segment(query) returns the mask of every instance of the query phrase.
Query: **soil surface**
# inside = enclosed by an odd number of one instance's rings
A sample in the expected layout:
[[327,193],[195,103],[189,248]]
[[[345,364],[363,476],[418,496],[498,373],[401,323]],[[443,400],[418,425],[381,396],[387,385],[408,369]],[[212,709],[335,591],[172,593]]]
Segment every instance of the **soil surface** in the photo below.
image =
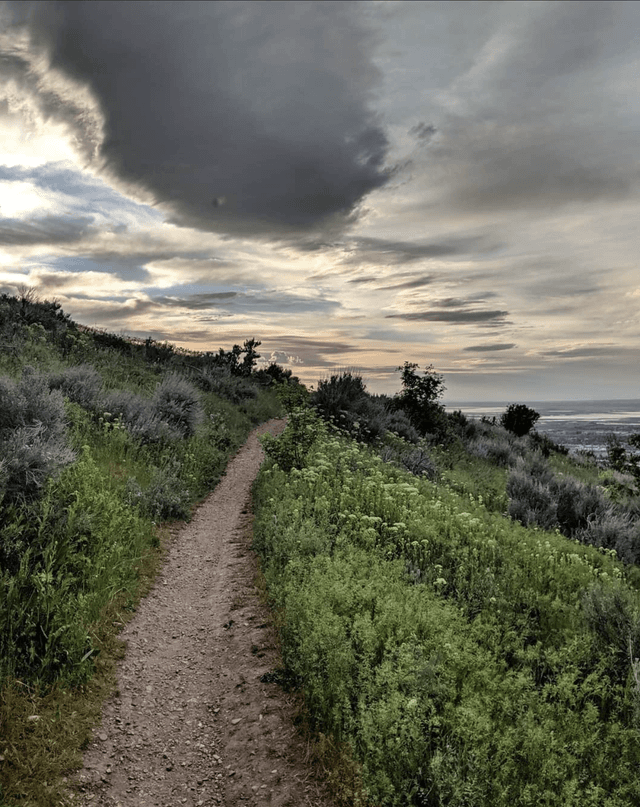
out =
[[308,757],[307,746],[293,723],[296,709],[293,698],[284,693],[278,684],[260,680],[279,665],[276,637],[268,608],[261,602],[254,580],[258,566],[255,554],[251,549],[251,486],[264,456],[256,434],[282,432],[285,420],[272,420],[253,431],[247,442],[230,461],[224,477],[188,523],[177,530],[155,585],[121,635],[127,646],[125,658],[118,665],[117,694],[104,706],[102,722],[84,756],[84,766],[72,783],[81,804],[104,807],[212,807],[216,805],[330,806],[331,802]]

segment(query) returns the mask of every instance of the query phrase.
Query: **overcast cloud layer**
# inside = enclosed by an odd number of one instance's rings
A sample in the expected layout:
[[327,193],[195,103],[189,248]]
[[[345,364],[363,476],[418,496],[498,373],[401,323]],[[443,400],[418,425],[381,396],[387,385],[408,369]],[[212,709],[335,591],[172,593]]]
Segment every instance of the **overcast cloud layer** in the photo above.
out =
[[54,298],[78,321],[113,331],[170,340],[194,349],[218,349],[251,337],[261,339],[263,357],[284,363],[309,384],[343,367],[359,368],[372,391],[397,391],[403,360],[434,365],[445,377],[448,400],[528,400],[640,396],[637,371],[640,291],[639,255],[640,4],[628,2],[184,2],[109,2],[0,2],[0,290],[12,294],[23,284]]

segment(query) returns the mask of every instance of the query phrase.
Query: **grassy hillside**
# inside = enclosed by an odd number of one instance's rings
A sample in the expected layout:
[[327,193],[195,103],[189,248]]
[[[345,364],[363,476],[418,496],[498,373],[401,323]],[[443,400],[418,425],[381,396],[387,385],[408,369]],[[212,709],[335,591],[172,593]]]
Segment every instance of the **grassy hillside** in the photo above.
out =
[[278,365],[256,371],[257,341],[207,354],[80,328],[54,304],[28,296],[0,298],[0,805],[59,805],[64,775],[80,764],[83,746],[114,683],[114,662],[123,653],[117,635],[152,582],[175,519],[188,519],[193,507],[209,492],[253,425],[288,410],[290,422],[282,436],[262,438],[268,458],[254,487],[255,542],[280,628],[285,668],[277,675],[302,694],[308,719],[338,799],[347,805],[470,807],[623,807],[640,802],[640,459],[629,446],[613,445],[608,468],[587,457],[574,457],[526,425],[471,420],[441,408],[442,379],[429,367],[421,377],[407,361],[402,369],[403,390],[394,397],[369,395],[360,377],[347,372],[320,382],[312,395]]
[[228,352],[193,353],[148,340],[143,342],[79,327],[54,303],[5,296],[0,297],[0,786],[0,805],[58,805],[62,776],[81,761],[80,752],[113,684],[113,665],[121,650],[116,636],[151,583],[169,536],[168,523],[189,517],[193,507],[215,486],[230,456],[244,442],[253,425],[283,413],[274,387],[296,380],[276,365],[256,373],[257,343],[252,339]]
[[342,760],[333,773],[335,791],[345,804],[516,807],[534,805],[627,807],[640,801],[640,582],[638,571],[637,495],[632,479],[617,480],[623,491],[604,485],[603,471],[590,460],[574,459],[535,433],[516,437],[496,423],[473,423],[435,411],[430,418],[431,430],[403,439],[389,429],[395,402],[359,397],[357,420],[347,400],[340,419],[322,399],[336,400],[343,379],[333,378],[312,397],[324,420],[309,408],[294,408],[282,437],[263,439],[269,458],[255,486],[255,538],[273,605],[279,610],[285,668],[281,675],[300,689],[320,745]]

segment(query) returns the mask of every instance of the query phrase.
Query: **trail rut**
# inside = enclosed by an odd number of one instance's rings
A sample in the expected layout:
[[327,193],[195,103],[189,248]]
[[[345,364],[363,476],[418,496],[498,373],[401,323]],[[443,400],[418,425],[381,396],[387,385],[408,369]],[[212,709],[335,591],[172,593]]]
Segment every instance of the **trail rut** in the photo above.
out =
[[117,694],[105,704],[102,720],[84,757],[84,766],[72,784],[81,804],[105,807],[201,807],[251,805],[330,807],[331,802],[308,760],[305,745],[292,722],[294,704],[276,683],[261,683],[261,677],[278,665],[275,638],[267,607],[262,604],[253,582],[258,563],[250,547],[250,489],[263,457],[257,435],[266,431],[279,434],[286,422],[274,419],[255,430],[227,467],[226,475],[197,511],[192,520],[174,535],[167,558],[154,586],[121,634],[128,648],[118,667]]

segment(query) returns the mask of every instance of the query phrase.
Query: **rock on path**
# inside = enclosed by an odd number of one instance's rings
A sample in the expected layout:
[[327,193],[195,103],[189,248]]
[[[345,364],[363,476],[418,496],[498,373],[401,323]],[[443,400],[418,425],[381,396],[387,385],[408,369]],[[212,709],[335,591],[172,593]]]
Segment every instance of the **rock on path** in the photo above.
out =
[[250,489],[263,457],[257,434],[265,432],[280,433],[286,421],[275,419],[255,430],[227,467],[226,474],[189,523],[176,534],[155,585],[120,636],[127,644],[126,656],[118,665],[117,695],[105,704],[102,720],[85,755],[83,770],[74,778],[81,804],[105,807],[205,807],[243,805],[318,806],[331,804],[306,761],[306,749],[292,723],[293,705],[276,683],[262,683],[260,677],[278,665],[274,635],[267,608],[260,602],[253,582],[258,563],[250,547]]

